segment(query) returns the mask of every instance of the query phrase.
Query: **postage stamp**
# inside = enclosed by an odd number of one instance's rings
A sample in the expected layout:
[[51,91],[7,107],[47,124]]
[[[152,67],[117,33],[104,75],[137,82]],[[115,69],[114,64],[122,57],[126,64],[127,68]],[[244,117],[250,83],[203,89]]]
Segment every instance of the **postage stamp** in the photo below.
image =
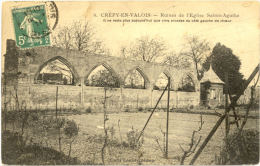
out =
[[50,36],[45,7],[45,5],[39,5],[35,6],[12,9],[12,13],[15,32],[16,41],[17,45],[18,46],[22,48],[29,48],[39,46],[46,46],[50,45]]

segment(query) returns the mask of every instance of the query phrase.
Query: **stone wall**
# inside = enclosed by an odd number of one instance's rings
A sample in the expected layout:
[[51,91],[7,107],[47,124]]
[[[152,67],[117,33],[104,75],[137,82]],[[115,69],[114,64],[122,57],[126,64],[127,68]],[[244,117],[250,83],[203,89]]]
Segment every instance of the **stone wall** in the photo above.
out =
[[[250,86],[246,88],[243,95],[241,95],[241,96],[238,100],[237,102],[239,106],[240,105],[248,104],[250,103],[251,95],[251,86]],[[257,103],[259,103],[260,97],[260,85],[258,85],[257,87],[256,85],[254,96],[254,101]]]
[[[45,110],[43,109],[55,110],[56,106],[56,92],[58,86],[58,95],[57,97],[58,109],[68,109],[85,110],[90,107],[94,112],[99,112],[103,110],[104,93],[104,88],[100,87],[93,87],[85,86],[84,91],[83,98],[82,95],[82,86],[60,85],[59,86],[46,84],[42,85],[33,84],[35,85],[30,86],[26,84],[19,84],[17,91],[13,88],[9,88],[7,91],[11,93],[7,98],[11,101],[8,105],[8,107],[15,108],[16,92],[18,97],[20,107],[25,107],[25,105],[27,109],[38,109]],[[136,110],[140,108],[153,108],[163,91],[156,90],[138,89],[114,88],[106,91],[107,97],[106,105],[109,111],[114,112],[127,111],[131,111]],[[195,106],[199,105],[199,92],[190,92],[170,91],[170,108],[181,108]],[[159,103],[158,108],[167,108],[167,90]],[[85,103],[82,105],[81,103]]]
[[[152,89],[161,73],[164,73],[171,78],[171,87],[174,89],[171,92],[171,107],[187,107],[199,105],[199,83],[196,78],[196,71],[188,69],[183,70],[177,69],[171,66],[154,63],[150,63],[142,61],[136,61],[112,56],[102,55],[87,55],[81,52],[73,50],[68,50],[52,47],[39,47],[25,50],[21,50],[15,46],[15,41],[11,40],[7,40],[7,47],[5,57],[5,66],[4,75],[6,79],[6,90],[1,97],[6,97],[5,101],[10,100],[9,106],[12,108],[15,102],[16,91],[19,98],[19,106],[23,105],[32,109],[54,109],[56,101],[56,87],[58,87],[58,108],[71,109],[79,109],[83,110],[90,107],[97,111],[102,110],[102,104],[104,97],[104,89],[100,87],[93,87],[85,86],[84,83],[89,74],[98,66],[102,65],[112,72],[120,81],[120,88],[116,88],[108,91],[107,94],[109,97],[107,104],[111,111],[121,111],[126,109],[147,108],[153,108],[162,91]],[[42,68],[49,62],[57,59],[64,63],[71,71],[75,78],[76,85],[57,85],[37,84],[36,80]],[[124,88],[124,82],[129,73],[137,69],[140,71],[146,82],[146,89],[132,89]],[[187,75],[191,77],[195,85],[196,92],[181,92],[177,91],[179,82]],[[167,91],[159,105],[160,108],[166,107]],[[17,90],[13,89],[17,86]]]

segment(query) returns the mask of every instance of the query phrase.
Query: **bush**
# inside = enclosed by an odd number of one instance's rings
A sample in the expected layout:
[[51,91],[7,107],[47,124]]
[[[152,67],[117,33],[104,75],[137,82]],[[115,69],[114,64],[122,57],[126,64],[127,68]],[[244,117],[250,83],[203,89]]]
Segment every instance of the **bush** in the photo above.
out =
[[[2,133],[2,161],[4,164],[15,165],[66,165],[70,164],[73,165],[78,165],[82,163],[76,158],[72,158],[51,148],[41,146],[40,144],[26,144],[26,140],[21,136],[17,133],[13,133],[9,131],[7,131]],[[20,146],[21,144],[25,146]]]
[[143,136],[138,142],[138,138],[140,134],[141,133],[137,130],[134,130],[133,126],[132,128],[133,129],[128,132],[127,133],[127,139],[128,145],[129,147],[134,149],[138,149],[143,145],[144,141]]
[[128,106],[126,107],[125,108],[124,112],[130,112],[130,110]]
[[64,128],[64,134],[70,138],[71,138],[78,135],[79,129],[75,121],[73,120],[67,120],[67,121]]
[[5,115],[6,117],[4,118],[8,121],[6,122],[14,122],[16,119],[17,118],[16,113],[15,111],[7,111]]
[[219,105],[215,108],[220,109],[224,109],[226,107],[223,105]]
[[84,111],[87,113],[91,113],[92,112],[92,108],[90,107],[89,107]]
[[80,114],[81,113],[80,110],[74,109],[72,110],[73,114]]
[[139,107],[138,110],[139,112],[143,112],[144,109],[141,107]]
[[222,165],[227,164],[231,165],[252,164],[257,164],[259,161],[259,132],[256,130],[250,129],[246,129],[248,130],[243,130],[239,136],[237,131],[233,134],[229,135],[227,139],[227,145],[223,146],[219,156],[216,156],[216,164],[220,164]]

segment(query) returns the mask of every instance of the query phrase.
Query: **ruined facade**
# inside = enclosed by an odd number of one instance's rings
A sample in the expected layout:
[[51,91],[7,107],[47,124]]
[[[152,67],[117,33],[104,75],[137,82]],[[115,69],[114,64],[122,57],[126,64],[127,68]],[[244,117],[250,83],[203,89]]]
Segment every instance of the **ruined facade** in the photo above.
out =
[[[162,72],[171,79],[170,108],[197,106],[200,102],[200,85],[196,78],[196,72],[191,70],[179,70],[171,66],[154,63],[150,63],[142,61],[135,61],[123,58],[101,55],[87,55],[81,52],[73,50],[69,50],[53,47],[40,47],[24,50],[17,48],[14,40],[7,40],[7,45],[5,57],[5,63],[3,87],[7,87],[2,92],[5,101],[9,101],[10,107],[15,104],[10,104],[15,102],[14,95],[16,92],[19,99],[19,106],[23,105],[31,109],[54,109],[56,105],[56,92],[58,86],[58,108],[65,109],[85,109],[90,107],[97,111],[101,111],[104,93],[104,88],[100,87],[86,86],[85,84],[86,80],[93,70],[99,66],[103,66],[119,79],[119,87],[108,90],[108,95],[112,95],[108,100],[108,106],[111,111],[121,111],[127,108],[149,108],[153,107],[161,94],[163,90],[156,90],[153,88]],[[73,81],[74,85],[55,85],[39,83],[38,79],[40,72],[48,62],[55,60],[59,60],[68,67],[73,75]],[[141,74],[145,81],[145,89],[134,89],[125,87],[124,84],[127,77],[133,70],[137,70]],[[195,87],[194,92],[186,92],[178,91],[178,86],[183,79],[188,76],[192,79]],[[167,96],[165,94],[158,107],[166,107]]]

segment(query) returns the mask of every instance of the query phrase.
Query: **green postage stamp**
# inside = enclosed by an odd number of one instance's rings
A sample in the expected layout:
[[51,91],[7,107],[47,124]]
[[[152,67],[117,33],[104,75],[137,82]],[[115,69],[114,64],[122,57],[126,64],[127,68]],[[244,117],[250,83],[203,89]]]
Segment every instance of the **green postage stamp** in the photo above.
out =
[[50,45],[50,36],[46,13],[45,9],[45,5],[39,5],[37,6],[33,6],[29,7],[19,8],[12,9],[12,13],[15,32],[17,46],[21,48],[29,48],[39,46],[46,46]]

